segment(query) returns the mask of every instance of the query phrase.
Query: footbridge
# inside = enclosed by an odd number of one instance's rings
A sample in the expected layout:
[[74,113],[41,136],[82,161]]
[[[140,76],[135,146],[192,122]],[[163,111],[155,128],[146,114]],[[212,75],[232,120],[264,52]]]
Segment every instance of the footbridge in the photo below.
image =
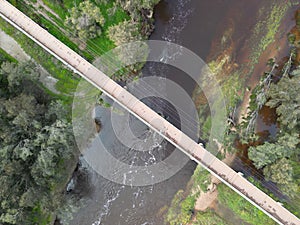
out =
[[293,214],[266,194],[236,172],[186,135],[147,106],[138,99],[123,88],[90,63],[53,36],[5,0],[0,0],[0,16],[16,28],[22,32],[66,65],[75,72],[92,84],[127,110],[133,115],[139,119],[152,129],[159,133],[163,137],[187,155],[193,160],[202,166],[228,186],[255,206],[261,210],[279,224],[292,225],[300,225],[300,220]]

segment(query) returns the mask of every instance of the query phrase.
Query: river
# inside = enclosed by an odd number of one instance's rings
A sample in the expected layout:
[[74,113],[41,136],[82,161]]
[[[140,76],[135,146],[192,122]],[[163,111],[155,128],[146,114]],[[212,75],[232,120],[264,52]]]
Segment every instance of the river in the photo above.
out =
[[[235,60],[232,64],[242,64],[249,56],[249,38],[252,34],[252,29],[258,21],[256,16],[260,8],[263,13],[268,13],[268,1],[253,0],[249,1],[243,0],[212,0],[208,1],[190,0],[162,0],[155,9],[155,30],[149,39],[170,41],[189,48],[205,60],[213,60],[227,49]],[[76,225],[158,225],[163,224],[163,214],[177,191],[185,188],[195,168],[195,163],[189,161],[183,169],[167,180],[160,183],[143,187],[134,187],[117,184],[104,178],[91,170],[86,181],[90,187],[86,194],[84,206],[75,214],[71,224]],[[120,144],[115,136],[110,123],[110,110],[105,108],[98,108],[97,116],[101,117],[102,125],[99,136],[105,142],[106,148],[112,149],[113,154],[126,158],[131,156],[131,149]],[[173,80],[186,90],[191,96],[196,84],[179,70],[156,63],[147,63],[143,71],[144,76],[154,75]],[[171,145],[164,142],[158,149],[155,156],[157,160],[165,157],[174,150]],[[160,101],[153,107],[157,110],[161,111],[164,116],[176,121],[165,109],[167,104]],[[146,132],[147,128],[141,124],[136,123],[136,127],[141,133]],[[146,163],[151,158],[150,155],[144,159]],[[260,75],[255,73],[256,81]],[[154,134],[147,138],[156,138]],[[226,42],[226,46],[219,43]],[[226,32],[231,34],[226,36]]]

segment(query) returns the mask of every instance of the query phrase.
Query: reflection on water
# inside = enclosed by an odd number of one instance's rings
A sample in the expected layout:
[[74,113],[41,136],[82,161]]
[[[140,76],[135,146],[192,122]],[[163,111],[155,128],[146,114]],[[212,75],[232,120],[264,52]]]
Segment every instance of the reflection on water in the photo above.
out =
[[263,106],[259,112],[258,115],[257,119],[257,123],[256,130],[257,134],[265,140],[271,139],[271,140],[275,138],[278,130],[277,117],[275,108],[271,108],[267,106]]

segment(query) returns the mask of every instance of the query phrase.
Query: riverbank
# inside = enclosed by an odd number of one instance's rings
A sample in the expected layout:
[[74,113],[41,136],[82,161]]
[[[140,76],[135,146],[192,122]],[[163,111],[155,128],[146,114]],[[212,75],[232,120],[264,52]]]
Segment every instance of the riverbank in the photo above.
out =
[[299,8],[294,14],[294,25],[289,31],[287,36],[289,49],[288,55],[281,59],[272,59],[268,61],[269,68],[251,96],[249,115],[245,118],[244,125],[239,128],[244,150],[251,161],[251,165],[259,174],[261,178],[258,177],[262,186],[266,188],[268,193],[293,213],[298,216],[300,208],[299,200],[300,196],[299,189],[300,185],[299,180],[299,158],[298,156],[300,139],[299,138],[299,120],[297,108],[300,104],[297,99],[299,86],[298,84],[299,74],[299,38],[298,34],[300,30]]
[[[234,153],[239,151],[235,146],[235,140],[237,137],[237,128],[249,112],[249,104],[251,94],[260,80],[267,68],[266,64],[269,58],[281,58],[289,53],[289,47],[287,43],[287,32],[294,26],[292,19],[296,7],[286,8],[283,2],[277,2],[273,5],[265,6],[260,6],[258,18],[258,22],[248,26],[253,27],[253,33],[243,40],[243,35],[237,37],[237,22],[233,19],[229,22],[224,21],[221,25],[226,24],[219,33],[219,37],[213,43],[212,53],[209,57],[210,62],[209,65],[220,81],[227,100],[229,120],[228,129],[224,142],[219,143],[215,145],[221,151],[224,159],[235,163],[235,157],[240,157]],[[211,220],[210,224],[234,224],[240,220],[244,223],[257,224],[262,221],[266,224],[275,224],[273,221],[250,204],[222,184],[217,186],[218,182],[212,177],[207,177],[205,173],[201,175],[196,171],[189,183],[197,183],[198,176],[202,177],[206,177],[204,182],[207,186],[203,189],[199,188],[203,180],[194,187],[188,186],[184,196],[176,200],[176,204],[171,204],[169,211],[166,216],[166,222],[169,224],[198,224],[197,222],[203,213],[212,211],[215,213],[209,213]],[[200,116],[204,118],[207,111],[205,108],[205,98],[201,95],[201,91],[195,90],[194,94],[194,98],[200,112]],[[185,200],[193,197],[194,200],[190,200],[189,210],[182,209],[179,213],[190,219],[181,220],[181,215],[172,218],[174,208],[186,205]],[[231,218],[225,216],[217,205],[221,202],[232,214]],[[209,117],[201,120],[204,132],[210,129]],[[221,219],[218,223],[212,222],[220,219],[217,215],[221,215]],[[226,194],[227,198],[223,198],[224,194],[230,192],[232,196]],[[260,219],[256,221],[251,215],[254,215]],[[242,20],[244,28],[247,22]],[[244,47],[240,47],[247,43],[248,48]],[[267,31],[262,27],[268,27]],[[219,51],[222,55],[217,55]],[[233,218],[238,216],[237,220]],[[209,135],[203,134],[204,137]],[[217,192],[221,190],[221,194]],[[232,14],[230,18],[234,17]]]
[[[233,194],[221,185],[218,185],[222,187],[220,189],[216,188],[217,181],[215,181],[210,177],[205,175],[204,171],[200,171],[195,179],[199,179],[199,183],[193,183],[189,184],[193,187],[198,188],[197,190],[200,190],[200,195],[195,192],[191,194],[194,196],[189,197],[189,193],[184,192],[180,192],[178,195],[179,201],[175,201],[174,205],[180,205],[179,213],[186,213],[187,216],[183,216],[184,221],[187,221],[190,217],[194,215],[193,204],[196,204],[198,209],[205,210],[203,209],[209,207],[216,211],[220,210],[220,207],[215,206],[213,200],[218,192],[220,197],[223,192],[223,197],[227,191],[229,194]],[[119,199],[117,199],[119,196],[119,191],[115,191],[115,189],[122,191],[126,189],[121,186],[119,190],[114,186],[109,187],[110,192],[104,194],[109,196],[108,202],[109,204],[113,201],[117,201],[124,206],[126,206],[126,210],[129,211],[127,208],[129,204],[126,202],[133,203],[133,208],[138,206],[142,207],[144,203],[143,201],[137,201],[138,197],[142,195],[143,190],[139,189],[135,189],[133,195],[127,193],[130,191],[126,190],[124,195]],[[231,52],[229,57],[222,58],[215,60],[215,62],[211,64],[213,70],[216,72],[221,68],[223,72],[226,66],[231,72],[230,68],[238,68],[239,64],[233,61],[231,56],[235,54]],[[126,218],[127,215],[125,213],[119,214],[119,210],[117,210],[111,214],[110,220],[108,219],[111,223],[118,222],[122,219],[127,222],[132,224],[135,223],[139,223],[141,224],[145,222],[141,218],[132,222],[130,215]],[[197,223],[202,220],[204,217],[206,222],[210,217],[214,216],[218,219],[214,222],[219,221],[218,223],[221,224],[222,219],[218,217],[214,214],[210,212],[205,213],[199,213],[195,216],[198,218],[192,222]],[[160,195],[157,194],[156,197],[158,196],[162,196],[160,201],[165,202],[165,195],[171,195],[169,190],[171,189],[172,183],[170,183],[168,188],[160,188],[156,185],[154,189],[160,189],[156,192],[162,192],[162,194]],[[231,212],[232,214],[236,213],[237,214],[242,213],[235,204],[226,201],[231,198],[225,197],[224,196],[223,201],[224,205],[231,205],[232,210]],[[238,81],[236,77],[232,79],[226,83],[227,86],[225,90],[229,91],[231,85],[238,88]],[[238,89],[234,89],[228,96],[232,96],[235,97],[234,94],[239,94],[244,91]],[[230,40],[232,37],[228,31],[226,36],[222,37],[223,43],[226,43],[226,40]],[[153,215],[153,211],[150,210],[145,213],[141,214],[146,218]],[[229,155],[227,151],[223,151],[223,157],[225,154],[225,158],[228,159]],[[280,17],[280,13],[276,12],[277,9],[275,7],[275,13],[271,13],[279,17]],[[246,207],[241,210],[247,209],[251,209],[252,205],[248,206],[245,202]],[[96,214],[100,213],[96,209],[91,213]],[[230,100],[232,98],[228,98],[230,103],[235,103],[235,100]],[[238,198],[234,198],[235,202],[239,202],[241,200]],[[205,207],[201,203],[205,200],[207,205]],[[148,199],[152,199],[153,195],[147,195]],[[132,196],[132,199],[129,199],[124,196]],[[260,214],[256,211],[253,211],[253,214]],[[240,221],[242,220],[236,217],[236,221]],[[81,50],[87,47],[82,45]],[[155,206],[157,209],[157,205],[160,205],[160,203],[156,203]],[[272,30],[277,29],[276,25],[275,28],[273,26]],[[209,121],[206,124],[209,129]],[[234,120],[235,119],[240,116],[234,116]],[[201,178],[203,172],[205,177]],[[206,192],[206,197],[202,194]],[[211,192],[214,196],[209,196]],[[178,214],[175,210],[174,215]],[[63,185],[63,189],[67,185]],[[198,201],[194,200],[198,197]],[[233,63],[232,66],[228,64]],[[101,203],[97,202],[95,205]],[[220,143],[217,140],[216,143]],[[118,145],[113,147],[119,147]],[[226,158],[226,153],[228,155]],[[151,189],[151,194],[153,193]],[[186,199],[184,201],[181,199]],[[247,218],[242,218],[245,220]],[[183,182],[185,181],[179,180]],[[159,200],[155,201],[158,202]],[[118,209],[120,208],[115,207]],[[265,45],[260,45],[263,46]],[[188,176],[190,175],[185,175]],[[102,187],[104,186],[99,186]],[[136,216],[139,217],[141,216]],[[84,221],[85,222],[88,220]]]

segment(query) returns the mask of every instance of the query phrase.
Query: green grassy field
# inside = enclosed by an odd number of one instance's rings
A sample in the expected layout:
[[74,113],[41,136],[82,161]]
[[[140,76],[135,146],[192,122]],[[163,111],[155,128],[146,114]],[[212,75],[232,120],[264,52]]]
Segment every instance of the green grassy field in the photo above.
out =
[[27,15],[31,17],[32,19],[43,27],[47,29],[50,33],[60,40],[69,47],[86,58],[91,61],[96,57],[101,55],[115,47],[114,43],[108,38],[106,34],[109,27],[125,20],[130,19],[129,15],[121,7],[117,7],[113,15],[109,15],[108,11],[113,5],[116,1],[109,1],[107,4],[99,3],[92,1],[94,3],[98,6],[105,20],[105,23],[103,27],[102,34],[96,38],[90,39],[86,41],[86,47],[83,51],[78,48],[79,42],[85,44],[85,40],[80,40],[76,37],[73,41],[69,38],[72,36],[73,30],[66,26],[65,27],[64,21],[66,17],[70,15],[69,10],[73,7],[77,5],[82,1],[78,0],[72,1],[68,1],[64,0],[59,4],[55,4],[51,1],[43,0],[43,3],[50,8],[53,12],[59,16],[59,18],[55,15],[49,11],[44,9],[39,9],[48,15],[51,21],[36,11],[33,6],[27,5],[21,2],[17,2],[16,6],[22,11],[25,11]]

